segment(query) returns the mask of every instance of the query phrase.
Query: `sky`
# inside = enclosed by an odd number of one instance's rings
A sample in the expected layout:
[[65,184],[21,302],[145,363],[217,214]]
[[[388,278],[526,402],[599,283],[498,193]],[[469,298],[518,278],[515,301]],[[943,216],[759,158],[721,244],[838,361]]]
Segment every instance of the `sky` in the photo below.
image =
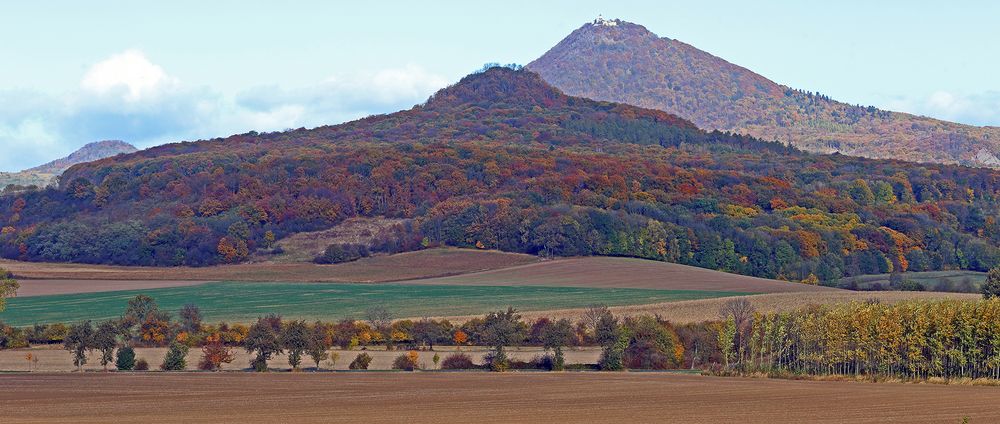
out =
[[788,86],[822,93],[840,101],[914,113],[975,125],[1000,125],[1000,24],[1000,2],[895,0],[818,2],[788,1],[525,1],[481,2],[459,1],[384,1],[375,2],[293,1],[61,1],[0,2],[0,171],[22,170],[61,157],[91,141],[120,138],[142,148],[173,141],[205,139],[250,131],[270,131],[334,124],[370,115],[406,109],[489,62],[528,64],[578,27],[600,15],[641,24],[660,36],[681,40]]

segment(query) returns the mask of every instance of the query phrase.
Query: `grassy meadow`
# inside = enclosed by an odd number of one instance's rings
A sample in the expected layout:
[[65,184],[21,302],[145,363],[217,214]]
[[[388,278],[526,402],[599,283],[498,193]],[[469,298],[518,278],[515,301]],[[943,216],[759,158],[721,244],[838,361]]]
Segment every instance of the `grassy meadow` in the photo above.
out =
[[139,294],[151,295],[165,311],[177,312],[184,304],[193,303],[200,307],[206,321],[250,322],[263,315],[274,313],[289,319],[336,320],[347,317],[362,318],[365,310],[374,305],[384,306],[399,317],[474,315],[512,306],[523,311],[577,308],[597,303],[615,306],[648,304],[749,294],[742,292],[608,288],[423,285],[383,284],[219,282],[193,286],[40,296],[10,299],[6,311],[0,313],[0,320],[14,326],[25,326],[35,324],[109,319],[121,316],[129,299]]

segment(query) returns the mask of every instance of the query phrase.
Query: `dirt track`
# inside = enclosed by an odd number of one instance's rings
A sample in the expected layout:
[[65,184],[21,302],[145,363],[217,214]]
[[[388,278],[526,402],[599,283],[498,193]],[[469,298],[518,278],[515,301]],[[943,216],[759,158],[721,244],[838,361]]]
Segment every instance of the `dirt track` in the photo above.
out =
[[804,423],[960,423],[964,416],[972,423],[1000,422],[1000,409],[994,407],[1000,388],[883,383],[821,382],[708,377],[655,373],[516,373],[459,373],[288,373],[259,375],[250,373],[102,374],[0,375],[0,423],[55,422],[451,422],[459,423],[562,422]]

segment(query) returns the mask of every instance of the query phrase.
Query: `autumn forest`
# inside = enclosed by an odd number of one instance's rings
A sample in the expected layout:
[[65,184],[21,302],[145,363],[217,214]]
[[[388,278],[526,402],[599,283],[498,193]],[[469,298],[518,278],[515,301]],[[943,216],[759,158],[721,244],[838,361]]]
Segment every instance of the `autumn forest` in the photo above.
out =
[[985,271],[1000,260],[1000,227],[994,218],[1000,213],[1000,175],[994,170],[804,153],[784,144],[719,132],[708,132],[665,112],[566,96],[529,71],[514,67],[494,67],[472,74],[410,110],[367,118],[341,125],[273,133],[249,133],[221,139],[165,145],[125,156],[78,165],[64,173],[59,187],[0,197],[0,254],[9,259],[135,265],[208,265],[246,261],[250,253],[271,250],[279,239],[298,232],[320,230],[357,216],[405,218],[404,222],[378,235],[373,251],[398,252],[441,245],[484,248],[552,256],[603,255],[648,258],[743,274],[817,284],[862,274],[955,269]]

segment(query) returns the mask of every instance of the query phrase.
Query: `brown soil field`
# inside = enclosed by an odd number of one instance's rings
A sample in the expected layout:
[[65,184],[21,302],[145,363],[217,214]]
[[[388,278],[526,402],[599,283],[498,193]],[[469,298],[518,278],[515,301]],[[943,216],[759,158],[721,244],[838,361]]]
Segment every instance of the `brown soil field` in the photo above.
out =
[[[28,363],[25,358],[28,353],[38,358],[38,362],[32,365],[32,370],[42,372],[66,372],[75,371],[70,352],[62,349],[57,344],[48,346],[38,346],[26,349],[0,350],[0,372],[28,371]],[[399,355],[407,353],[407,350],[386,351],[381,349],[365,350],[373,359],[369,367],[372,370],[390,370],[393,360]],[[595,347],[567,348],[564,352],[567,363],[596,363],[600,355],[600,349]],[[136,358],[146,359],[152,369],[157,369],[167,352],[167,348],[136,348]],[[419,361],[425,369],[434,369],[433,356],[438,353],[442,360],[448,355],[457,351],[454,346],[441,346],[432,351],[419,351]],[[350,351],[332,350],[340,356],[335,363],[321,362],[321,369],[347,370],[350,362],[363,351],[357,350]],[[509,353],[512,359],[527,361],[544,353],[543,349],[536,347],[510,348]],[[251,357],[244,349],[234,349],[235,359],[231,364],[224,365],[223,370],[240,370],[249,368]],[[461,352],[468,354],[476,363],[480,363],[488,348],[476,346],[461,347]],[[200,348],[192,348],[186,358],[188,370],[195,370],[202,354]],[[85,370],[98,371],[102,370],[99,360],[99,352],[95,351],[88,355],[88,364],[84,365]],[[275,369],[289,369],[286,355],[277,355],[269,362],[269,366]],[[302,367],[315,367],[308,356],[303,355]],[[114,369],[113,363],[109,366]]]
[[536,256],[503,252],[467,249],[443,248],[389,255],[375,256],[348,263],[333,265],[319,265],[308,263],[256,263],[198,268],[180,267],[169,268],[104,266],[100,265],[37,263],[0,260],[0,267],[10,270],[20,279],[69,280],[127,280],[144,281],[161,280],[184,281],[264,281],[331,282],[384,282],[460,274],[515,266],[540,261]]
[[751,277],[677,264],[642,259],[611,257],[581,257],[579,258],[557,259],[513,267],[460,275],[408,281],[413,284],[488,285],[520,285],[591,287],[600,288],[628,288],[727,291],[766,293],[793,292],[838,292],[842,290],[832,288]]
[[[886,303],[893,303],[909,300],[928,300],[951,299],[976,300],[981,299],[981,295],[975,294],[930,292],[858,292],[841,290],[810,293],[778,293],[742,296],[750,301],[760,312],[778,312],[799,309],[809,305],[828,305],[873,299]],[[679,324],[719,320],[719,310],[727,302],[737,297],[724,297],[711,299],[689,300],[655,304],[613,307],[609,308],[614,314],[627,316],[656,314],[665,319]],[[566,318],[573,320],[581,320],[586,309],[565,309],[548,311],[533,311],[520,313],[524,318],[529,320],[544,317],[557,319]],[[462,323],[475,317],[469,316],[444,317],[455,323]]]
[[994,407],[1000,388],[975,386],[803,381],[710,377],[661,373],[514,373],[494,374],[481,372],[353,373],[154,373],[0,374],[0,423],[83,422],[231,422],[250,423],[349,422],[382,423],[412,422],[481,423],[673,422],[694,423],[959,423],[967,417],[970,423],[1000,422],[1000,409]]
[[19,280],[20,287],[17,292],[17,297],[25,297],[60,294],[105,292],[122,290],[145,289],[175,287],[196,285],[204,283],[203,281],[154,280],[150,281],[132,280]]

